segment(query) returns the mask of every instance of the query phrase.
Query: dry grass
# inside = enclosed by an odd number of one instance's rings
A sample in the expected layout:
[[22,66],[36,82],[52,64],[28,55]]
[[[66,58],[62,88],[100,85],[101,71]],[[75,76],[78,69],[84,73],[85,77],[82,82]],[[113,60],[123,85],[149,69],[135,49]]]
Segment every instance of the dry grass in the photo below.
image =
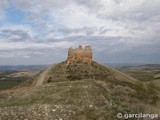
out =
[[[85,64],[73,65],[68,68],[65,66],[64,62],[50,69],[47,74],[44,78],[43,85],[39,86],[33,86],[36,82],[39,75],[35,76],[32,82],[31,78],[27,84],[32,86],[30,87],[18,87],[14,89],[0,92],[0,119],[7,119],[9,118],[13,120],[22,119],[37,119],[37,118],[45,120],[50,119],[61,119],[68,120],[72,119],[79,120],[116,120],[116,114],[120,112],[123,113],[137,113],[142,112],[142,113],[150,111],[150,112],[160,114],[159,108],[160,108],[159,100],[159,96],[158,89],[151,83],[146,85],[128,76],[113,69],[107,68],[98,64],[94,62],[90,67]],[[68,78],[69,75],[74,76],[72,80]],[[47,78],[51,78],[51,82],[47,82]],[[86,75],[86,69],[90,69],[89,70]],[[26,83],[22,85],[26,86]],[[55,74],[55,70],[57,70]],[[79,79],[75,78],[78,77]]]

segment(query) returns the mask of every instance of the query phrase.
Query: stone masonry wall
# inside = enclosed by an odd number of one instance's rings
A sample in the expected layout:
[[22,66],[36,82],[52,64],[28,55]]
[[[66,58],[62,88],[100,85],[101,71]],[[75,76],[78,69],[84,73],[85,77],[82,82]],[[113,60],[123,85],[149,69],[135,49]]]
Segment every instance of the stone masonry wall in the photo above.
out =
[[70,64],[74,62],[85,62],[91,64],[92,62],[92,50],[91,46],[88,45],[83,48],[82,46],[77,47],[79,48],[76,48],[72,49],[74,48],[69,48],[68,53],[67,64]]

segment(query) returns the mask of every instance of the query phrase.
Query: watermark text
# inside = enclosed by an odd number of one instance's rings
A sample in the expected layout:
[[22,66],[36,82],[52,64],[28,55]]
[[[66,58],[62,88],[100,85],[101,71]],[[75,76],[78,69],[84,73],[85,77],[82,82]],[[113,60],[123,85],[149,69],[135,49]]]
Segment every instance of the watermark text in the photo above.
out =
[[127,113],[123,114],[122,113],[118,113],[117,116],[117,118],[121,119],[122,118],[128,119],[135,118],[142,118],[155,119],[159,117],[158,114],[153,114],[149,113],[151,114],[146,114],[142,113],[132,114],[128,113],[127,115]]

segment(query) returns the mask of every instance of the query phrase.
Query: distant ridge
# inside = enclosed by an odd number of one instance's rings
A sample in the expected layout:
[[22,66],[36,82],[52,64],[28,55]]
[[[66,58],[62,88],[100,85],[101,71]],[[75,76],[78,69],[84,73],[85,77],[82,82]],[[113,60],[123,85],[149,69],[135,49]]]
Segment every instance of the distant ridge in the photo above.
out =
[[0,66],[0,71],[14,71],[27,70],[25,69],[30,70],[43,69],[47,67],[49,65],[19,65],[15,66],[9,65],[2,65],[4,66]]

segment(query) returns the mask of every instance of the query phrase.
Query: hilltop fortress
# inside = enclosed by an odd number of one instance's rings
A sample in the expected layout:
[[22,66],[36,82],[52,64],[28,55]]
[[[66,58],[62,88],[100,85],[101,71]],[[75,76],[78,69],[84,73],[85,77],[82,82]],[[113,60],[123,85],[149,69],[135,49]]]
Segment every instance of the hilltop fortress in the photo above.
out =
[[68,65],[74,62],[84,62],[90,64],[92,63],[92,50],[91,46],[87,45],[83,48],[81,45],[77,48],[72,49],[74,48],[69,48],[68,53],[67,63]]

